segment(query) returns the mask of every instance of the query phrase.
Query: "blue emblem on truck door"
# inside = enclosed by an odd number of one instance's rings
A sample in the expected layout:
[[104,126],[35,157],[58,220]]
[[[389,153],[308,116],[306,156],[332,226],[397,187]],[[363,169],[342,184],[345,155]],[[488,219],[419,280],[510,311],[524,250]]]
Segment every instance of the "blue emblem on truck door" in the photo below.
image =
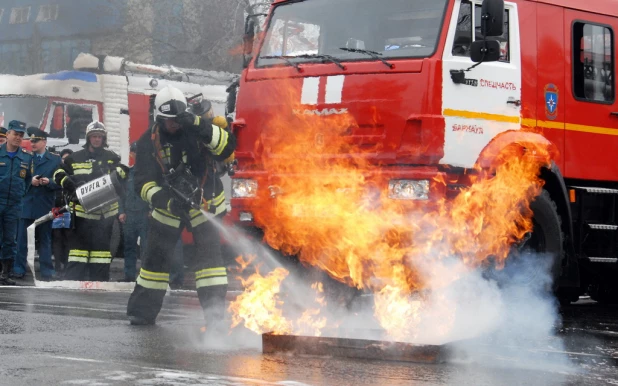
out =
[[557,87],[553,84],[547,84],[544,89],[545,93],[545,110],[547,118],[551,120],[556,120],[558,113],[558,109],[559,91]]

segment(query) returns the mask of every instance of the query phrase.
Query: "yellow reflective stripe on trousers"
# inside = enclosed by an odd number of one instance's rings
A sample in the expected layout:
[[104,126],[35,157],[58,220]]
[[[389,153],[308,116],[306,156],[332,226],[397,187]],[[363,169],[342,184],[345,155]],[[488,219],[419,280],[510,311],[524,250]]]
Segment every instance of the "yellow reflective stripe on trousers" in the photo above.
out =
[[148,271],[141,267],[140,273],[137,279],[137,283],[143,287],[156,290],[167,290],[169,279],[169,273]]
[[201,288],[211,286],[228,284],[226,269],[225,267],[216,267],[214,268],[209,268],[200,270],[195,273],[196,277],[196,288]]
[[92,173],[92,169],[78,169],[74,170],[74,175],[87,175]]
[[220,285],[224,285],[228,284],[228,281],[227,276],[221,276],[217,277],[213,277],[196,280],[196,289],[212,286]]
[[152,218],[166,225],[167,225],[171,226],[175,228],[179,228],[181,223],[180,219],[179,218],[172,215],[171,214],[167,215],[164,213],[169,213],[169,212],[161,210],[162,209],[155,208],[155,209],[152,213]]
[[135,282],[139,285],[145,288],[156,290],[162,290],[166,291],[168,287],[168,283],[166,282],[152,281],[145,279],[140,275]]
[[89,261],[90,263],[101,264],[110,264],[112,260],[112,257],[111,252],[107,251],[91,251],[90,253],[90,257]]
[[144,277],[146,279],[154,281],[163,281],[168,282],[169,280],[169,273],[161,272],[157,272],[145,270],[146,269],[142,268],[140,270],[140,276]]
[[217,268],[213,268],[203,269],[195,272],[196,280],[208,277],[217,276],[223,276],[227,275],[226,268],[224,267],[215,267]]
[[83,250],[70,250],[69,252],[68,261],[71,262],[75,262],[88,263],[88,261],[89,251]]

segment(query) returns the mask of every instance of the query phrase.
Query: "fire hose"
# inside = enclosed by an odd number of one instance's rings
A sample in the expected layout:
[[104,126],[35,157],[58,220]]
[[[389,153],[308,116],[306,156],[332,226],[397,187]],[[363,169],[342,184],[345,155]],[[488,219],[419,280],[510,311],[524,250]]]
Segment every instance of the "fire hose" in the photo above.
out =
[[74,281],[65,280],[48,282],[37,280],[35,273],[35,228],[39,225],[60,217],[65,213],[70,211],[69,204],[63,207],[59,208],[54,208],[47,214],[35,220],[27,229],[27,242],[28,248],[27,261],[29,268],[33,275],[34,283],[35,287],[48,288],[79,289],[92,289],[112,291],[132,291],[134,287],[135,283],[113,282]]

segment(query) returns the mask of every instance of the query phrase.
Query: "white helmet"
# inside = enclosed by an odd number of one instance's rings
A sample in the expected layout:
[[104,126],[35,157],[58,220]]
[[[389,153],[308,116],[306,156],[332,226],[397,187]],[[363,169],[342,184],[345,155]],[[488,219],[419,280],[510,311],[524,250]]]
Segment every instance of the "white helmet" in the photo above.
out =
[[93,133],[97,132],[102,134],[106,136],[107,134],[106,128],[104,124],[98,121],[94,121],[89,124],[88,125],[86,131],[86,138]]
[[91,134],[98,133],[103,134],[104,138],[103,146],[107,148],[107,131],[105,126],[102,122],[96,121],[94,121],[89,124],[88,125],[86,129],[86,143],[84,147],[88,146],[89,142],[89,138]]
[[173,118],[182,112],[186,111],[187,107],[187,101],[182,91],[174,87],[167,86],[158,92],[155,98],[155,105],[154,118]]

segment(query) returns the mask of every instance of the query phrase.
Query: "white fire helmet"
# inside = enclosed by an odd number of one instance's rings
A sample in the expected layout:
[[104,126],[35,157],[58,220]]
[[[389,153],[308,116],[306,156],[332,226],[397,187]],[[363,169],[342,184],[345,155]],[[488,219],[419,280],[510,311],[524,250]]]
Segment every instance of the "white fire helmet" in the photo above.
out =
[[107,135],[107,131],[105,126],[102,122],[96,121],[94,121],[89,124],[88,125],[86,129],[86,146],[89,142],[89,138],[91,134],[98,133],[103,134],[105,139],[104,140],[104,146],[106,146]]
[[155,98],[155,104],[154,119],[160,119],[173,118],[182,112],[187,111],[187,100],[182,91],[174,87],[167,86],[159,91]]

